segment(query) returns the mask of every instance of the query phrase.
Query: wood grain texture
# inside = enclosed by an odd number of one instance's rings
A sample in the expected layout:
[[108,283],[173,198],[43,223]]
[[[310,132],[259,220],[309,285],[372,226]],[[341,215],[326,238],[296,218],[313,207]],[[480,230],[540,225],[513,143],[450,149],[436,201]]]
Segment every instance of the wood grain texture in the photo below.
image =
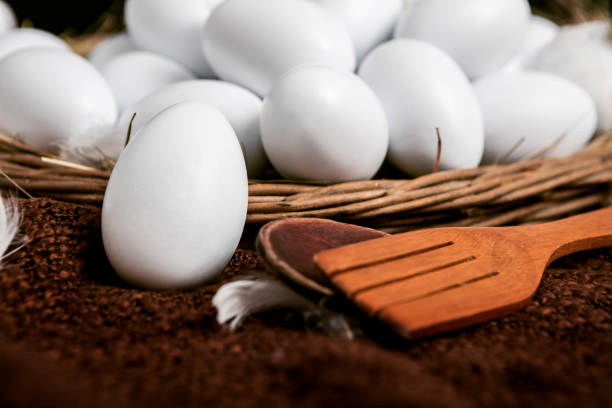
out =
[[334,294],[333,287],[326,275],[322,274],[313,261],[313,257],[316,253],[326,250],[364,241],[389,236],[385,233],[371,229],[324,219],[302,219],[298,218],[272,222],[261,228],[256,240],[256,247],[259,256],[269,270],[286,278],[304,288],[309,289],[325,296],[330,296]]
[[519,227],[487,228],[445,228],[417,231],[329,250],[315,255],[315,263],[346,296],[353,301],[368,315],[379,318],[388,324],[399,334],[408,338],[422,337],[471,325],[502,316],[517,310],[529,302],[537,288],[547,265],[558,258],[579,251],[612,246],[612,207],[550,223]]

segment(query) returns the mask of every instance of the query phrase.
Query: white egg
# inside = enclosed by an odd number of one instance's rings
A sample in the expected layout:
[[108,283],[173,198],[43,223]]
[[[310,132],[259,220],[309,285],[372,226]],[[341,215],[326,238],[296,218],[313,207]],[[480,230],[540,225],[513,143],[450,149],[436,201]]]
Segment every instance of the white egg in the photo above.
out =
[[573,153],[581,149],[593,135],[596,129],[597,117],[594,103],[588,94],[579,87],[567,80],[552,74],[541,72],[520,71],[522,72],[491,75],[480,79],[473,84],[483,111],[486,137],[484,160],[486,164],[500,161],[513,162],[541,153],[546,157],[558,157]]
[[516,56],[501,70],[505,72],[512,72],[523,69],[527,66],[530,62],[540,51],[554,40],[559,31],[559,26],[547,19],[539,16],[531,16],[529,25],[520,50]]
[[210,2],[206,0],[128,0],[125,5],[125,19],[128,32],[130,37],[139,48],[161,54],[176,60],[201,77],[211,77],[213,74],[202,49],[201,38],[201,33],[210,13],[216,2]]
[[531,69],[550,72],[561,76],[579,85],[590,94],[597,106],[598,114],[598,129],[602,132],[612,130],[612,43],[608,41],[607,36],[610,30],[610,23],[604,22],[593,22],[574,26],[563,27],[554,41],[542,50],[527,66]]
[[210,3],[211,8],[215,8],[216,7],[225,1],[227,0],[208,0],[209,5]]
[[353,41],[355,47],[357,60],[361,61],[366,54],[376,46],[390,38],[394,27],[400,13],[403,5],[401,0],[310,0],[321,5],[339,17],[344,23]]
[[172,83],[194,79],[194,75],[183,66],[171,59],[146,51],[132,51],[120,55],[107,62],[101,71],[114,93],[117,103],[119,112],[123,112],[127,107],[164,86]]
[[417,2],[421,0],[419,0],[403,0],[403,6],[404,10],[408,10]]
[[560,28],[557,39],[560,41],[570,41],[574,42],[592,41],[601,42],[610,40],[609,36],[612,25],[611,21],[602,20],[598,20],[572,25],[565,25]]
[[153,289],[180,289],[194,286],[216,277],[230,260],[241,238],[247,210],[248,184],[245,166],[240,146],[232,128],[220,112],[211,106],[200,102],[187,102],[172,106],[156,116],[140,130],[139,134],[127,147],[114,168],[105,195],[102,211],[102,236],[105,249],[111,264],[120,277],[136,286]]
[[0,129],[34,147],[51,151],[57,150],[59,146],[79,139],[103,137],[112,131],[117,115],[117,109],[112,92],[99,72],[86,60],[75,54],[55,49],[33,48],[13,53],[0,61]]
[[412,7],[412,4],[411,4],[407,6],[405,5],[402,11],[401,11],[397,21],[393,30],[392,37],[395,38],[401,38],[400,33],[404,32],[404,28],[403,26],[404,22],[409,20],[408,15],[411,11]]
[[138,50],[137,48],[129,37],[127,33],[119,33],[108,37],[96,45],[89,54],[88,57],[91,63],[99,69],[103,68],[106,63],[117,56],[125,53]]
[[352,72],[355,67],[355,52],[350,36],[340,20],[320,6],[305,0],[227,0],[215,9],[209,19],[204,32],[204,50],[214,70],[222,79],[242,85],[260,95],[266,95],[274,80],[291,68],[304,64],[317,63],[334,66]]
[[338,182],[369,179],[373,177],[383,163],[388,147],[388,125],[382,106],[370,88],[356,75],[336,68],[324,66],[302,66],[289,71],[277,81],[264,101],[261,120],[262,141],[267,154],[277,171],[286,178],[293,179],[320,180]]
[[358,74],[370,85],[381,101],[386,112],[390,130],[389,160],[409,175],[422,175],[434,170],[438,148],[436,128],[440,130],[442,142],[440,170],[478,167],[484,148],[484,134],[482,116],[475,94],[468,79],[460,68],[450,57],[434,46],[418,40],[398,39],[381,45],[365,58]]
[[428,0],[415,2],[409,13],[403,14],[396,33],[397,37],[421,39],[439,47],[457,61],[469,77],[473,78],[498,71],[519,51],[528,26],[530,11],[528,0]]
[[69,46],[61,39],[48,32],[42,30],[31,28],[17,28],[9,31],[1,36],[0,37],[0,60],[14,52],[29,48],[44,48],[57,49],[66,51],[70,51]]
[[177,83],[164,87],[139,101],[125,110],[120,119],[117,128],[116,151],[121,152],[132,116],[136,113],[132,125],[133,135],[154,116],[161,111],[177,103],[188,101],[199,101],[207,103],[218,109],[228,120],[232,126],[245,150],[245,156],[249,177],[256,178],[262,171],[267,163],[260,136],[259,123],[262,103],[261,99],[249,91],[237,85],[217,80],[196,80]]
[[9,5],[3,1],[0,1],[0,36],[7,32],[11,29],[15,28],[17,24],[16,18],[13,11]]

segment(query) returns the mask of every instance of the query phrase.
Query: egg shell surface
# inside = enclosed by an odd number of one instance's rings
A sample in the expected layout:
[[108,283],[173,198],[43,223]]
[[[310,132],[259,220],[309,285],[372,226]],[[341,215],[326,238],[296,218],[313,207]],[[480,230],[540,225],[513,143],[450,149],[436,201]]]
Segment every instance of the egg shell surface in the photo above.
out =
[[61,39],[46,31],[32,28],[15,28],[3,34],[0,38],[0,60],[14,52],[30,48],[49,48],[67,51],[71,51],[68,45]]
[[125,6],[125,19],[128,33],[135,45],[142,49],[158,53],[173,59],[182,64],[200,77],[212,77],[213,73],[202,49],[201,34],[212,9],[218,2],[210,2],[206,0],[127,0]]
[[102,69],[107,62],[119,55],[129,52],[138,50],[135,45],[129,37],[127,33],[119,33],[110,36],[99,43],[92,49],[88,56],[89,61],[98,69]]
[[190,71],[175,61],[160,55],[145,51],[132,51],[118,56],[108,61],[101,71],[113,91],[120,112],[144,97],[161,88],[172,83],[196,78]]
[[456,60],[470,78],[474,78],[498,71],[518,53],[528,26],[530,15],[530,8],[527,0],[428,0],[415,2],[408,13],[404,13],[396,31],[396,37],[421,39],[439,47]]
[[606,22],[590,22],[574,26],[568,26],[562,27],[557,37],[534,57],[528,65],[529,69],[548,72],[561,76],[579,85],[592,97],[596,104],[598,113],[598,131],[603,132],[612,131],[612,45],[607,36],[610,31],[610,24]]
[[410,10],[414,4],[421,0],[403,0],[403,9],[406,10]]
[[227,0],[208,0],[208,2],[213,9],[225,1]]
[[248,186],[246,170],[240,145],[229,123],[217,109],[200,102],[186,102],[171,107],[157,115],[143,127],[118,160],[110,178],[102,209],[102,236],[105,250],[114,269],[121,278],[138,287],[163,290],[188,288],[205,282],[219,275],[232,256],[241,238],[247,212]]
[[556,40],[576,42],[595,41],[600,42],[609,41],[609,37],[612,24],[610,21],[602,20],[597,20],[593,21],[589,21],[582,23],[565,25],[561,27]]
[[503,68],[503,72],[511,72],[525,68],[529,63],[540,51],[554,40],[559,31],[559,26],[553,22],[545,18],[538,16],[531,16],[530,22],[519,53]]
[[0,36],[12,29],[16,27],[17,23],[15,15],[13,11],[8,4],[3,1],[0,1]]
[[590,96],[578,86],[567,80],[552,74],[541,72],[522,71],[517,73],[498,74],[485,77],[475,82],[474,87],[483,111],[486,137],[484,163],[489,164],[506,157],[506,162],[513,162],[542,152],[544,157],[561,157],[579,151],[595,133],[597,122],[596,108]]
[[356,75],[336,68],[324,66],[302,66],[289,71],[278,80],[264,101],[261,120],[262,141],[267,154],[277,171],[286,178],[338,182],[369,179],[373,177],[384,161],[388,146],[388,125],[382,106],[370,88]]
[[484,133],[482,116],[479,105],[470,82],[461,69],[449,56],[434,46],[419,40],[397,39],[381,45],[366,57],[358,73],[374,91],[382,103],[388,119],[390,131],[389,158],[392,163],[407,174],[415,176],[429,173],[434,170],[438,148],[436,128],[440,130],[442,142],[440,169],[445,170],[476,167],[481,162],[484,146]]
[[403,5],[402,0],[311,0],[319,4],[338,16],[344,23],[353,41],[355,48],[357,60],[361,61],[366,54],[376,46],[390,38],[400,13]]
[[266,95],[275,80],[285,72],[294,67],[305,64],[325,64],[352,72],[355,67],[355,50],[351,39],[341,20],[317,4],[304,0],[227,0],[215,9],[208,20],[203,36],[205,52],[215,72],[224,80],[242,85],[261,96]]
[[261,112],[262,102],[260,98],[251,92],[237,85],[217,80],[193,80],[172,84],[162,88],[127,108],[120,118],[117,128],[119,137],[115,140],[121,150],[132,116],[136,114],[132,123],[133,137],[155,115],[165,109],[177,103],[189,101],[200,101],[210,104],[219,110],[228,119],[245,151],[245,156],[249,177],[253,178],[259,175],[266,165],[267,161],[260,137],[259,120]]
[[34,147],[53,152],[61,145],[78,139],[101,137],[112,132],[117,116],[117,107],[111,90],[101,74],[85,59],[75,54],[56,49],[32,48],[13,53],[0,61],[0,129]]

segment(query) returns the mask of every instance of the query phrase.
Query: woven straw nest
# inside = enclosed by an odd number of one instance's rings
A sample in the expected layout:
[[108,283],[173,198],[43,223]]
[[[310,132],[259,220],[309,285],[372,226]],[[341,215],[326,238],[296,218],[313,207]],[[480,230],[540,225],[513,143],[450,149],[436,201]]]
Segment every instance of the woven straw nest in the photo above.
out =
[[[536,223],[556,219],[590,209],[612,204],[612,132],[596,138],[580,152],[568,158],[548,159],[536,157],[509,165],[497,165],[465,170],[437,172],[414,179],[383,179],[335,184],[282,181],[250,181],[247,224],[258,225],[278,219],[293,217],[319,217],[337,219],[394,233],[434,226],[493,226]],[[11,194],[46,197],[101,206],[110,172],[65,161],[54,155],[37,150],[0,134],[0,189]],[[609,17],[608,2],[587,0],[537,0],[534,5],[547,16],[562,22],[576,22]],[[120,18],[106,13],[93,28],[93,34],[65,38],[76,52],[86,55],[96,43],[120,27]],[[100,168],[110,168],[112,163],[102,160]]]
[[[578,154],[564,158],[534,158],[507,165],[484,166],[473,169],[438,172],[412,179],[382,179],[334,184],[281,181],[251,181],[249,187],[249,205],[247,223],[258,225],[274,220],[291,217],[319,217],[336,219],[367,226],[394,233],[434,226],[492,226],[533,223],[555,219],[590,209],[612,204],[612,132],[599,136]],[[110,172],[72,163],[0,135],[0,188],[13,194],[46,197],[101,206]]]

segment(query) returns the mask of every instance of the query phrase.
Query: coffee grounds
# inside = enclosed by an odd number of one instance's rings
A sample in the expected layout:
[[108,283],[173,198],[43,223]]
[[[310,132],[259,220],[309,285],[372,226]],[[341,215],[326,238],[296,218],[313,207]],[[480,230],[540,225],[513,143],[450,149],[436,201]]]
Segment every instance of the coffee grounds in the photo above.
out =
[[188,292],[149,292],[129,287],[119,280],[105,258],[100,236],[100,214],[97,208],[38,199],[20,201],[24,212],[23,231],[30,240],[26,247],[7,259],[0,275],[0,407],[63,406],[164,407],[168,406],[295,407],[350,406],[359,407],[388,406],[467,407],[554,406],[563,407],[608,406],[612,393],[612,346],[611,325],[612,254],[610,249],[587,252],[562,259],[548,269],[533,302],[519,313],[475,327],[421,341],[377,343],[365,340],[347,342],[316,333],[286,327],[271,319],[251,318],[239,332],[231,333],[217,325],[211,300],[219,285],[249,270],[262,268],[253,251],[239,249],[220,280]]

